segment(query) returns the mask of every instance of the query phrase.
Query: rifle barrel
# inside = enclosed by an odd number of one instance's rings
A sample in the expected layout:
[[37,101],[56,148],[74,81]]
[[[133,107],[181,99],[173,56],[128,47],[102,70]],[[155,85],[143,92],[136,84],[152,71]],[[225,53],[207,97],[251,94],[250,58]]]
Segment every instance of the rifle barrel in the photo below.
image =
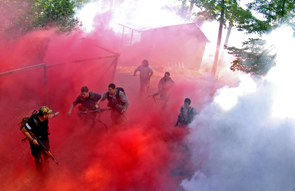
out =
[[100,112],[104,111],[111,110],[110,108],[104,108],[102,109],[91,110],[85,111],[80,111],[77,113],[87,113],[96,112]]

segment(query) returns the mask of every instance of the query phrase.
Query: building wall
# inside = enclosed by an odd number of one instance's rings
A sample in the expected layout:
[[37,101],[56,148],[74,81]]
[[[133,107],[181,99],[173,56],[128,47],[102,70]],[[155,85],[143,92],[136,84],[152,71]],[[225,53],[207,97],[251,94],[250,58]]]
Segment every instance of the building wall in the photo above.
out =
[[142,46],[147,47],[146,53],[149,58],[160,62],[164,65],[178,65],[188,68],[195,68],[199,69],[201,64],[206,44],[206,39],[202,38],[202,34],[198,30],[200,31],[200,29],[194,25],[179,25],[181,26],[176,26],[160,28],[155,29],[142,32],[141,38],[141,42]]

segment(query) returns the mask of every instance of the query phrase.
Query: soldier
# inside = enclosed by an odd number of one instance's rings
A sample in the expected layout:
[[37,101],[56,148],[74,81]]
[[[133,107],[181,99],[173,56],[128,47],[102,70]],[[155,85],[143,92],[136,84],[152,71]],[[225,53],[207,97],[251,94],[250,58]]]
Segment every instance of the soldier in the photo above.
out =
[[118,87],[116,88],[115,84],[111,83],[108,87],[108,91],[107,92],[103,94],[102,99],[98,101],[98,105],[100,102],[101,101],[108,100],[108,108],[109,106],[112,110],[111,111],[111,117],[112,123],[113,125],[117,125],[122,124],[122,123],[124,119],[124,113],[126,112],[129,105],[129,102],[125,94],[125,92],[123,88]]
[[171,79],[170,74],[169,72],[165,72],[164,77],[160,80],[158,85],[160,97],[160,99],[162,103],[162,107],[165,108],[166,108],[167,103],[169,99],[169,97],[168,93],[171,88],[175,85],[174,81]]
[[187,97],[184,101],[184,105],[181,106],[180,113],[178,117],[178,118],[177,122],[175,126],[179,126],[178,125],[180,122],[180,126],[184,127],[188,125],[193,121],[194,117],[198,114],[195,108],[194,108],[190,106],[191,102],[192,101],[188,98]]
[[[43,171],[43,166],[48,168],[48,161],[49,157],[46,153],[43,147],[38,143],[37,139],[42,142],[44,146],[48,149],[50,149],[48,133],[49,126],[48,125],[48,119],[59,115],[59,111],[53,114],[51,110],[47,107],[46,106],[42,106],[37,113],[33,114],[24,125],[21,130],[22,130],[23,134],[28,138],[30,142],[31,152],[33,156],[35,159],[35,164],[38,171],[41,172]],[[42,157],[43,154],[43,159]]]
[[91,111],[99,108],[98,101],[101,100],[102,96],[99,94],[89,91],[88,87],[84,86],[81,89],[81,93],[76,99],[71,106],[70,111],[69,109],[68,115],[70,118],[71,112],[76,105],[78,104],[82,104],[80,105],[79,105],[78,110],[81,112],[86,112],[84,113],[80,113],[79,116],[82,120],[82,122],[87,124],[88,123],[92,126],[93,126],[96,118],[96,112],[91,112],[87,113],[87,111]]
[[148,92],[150,81],[151,76],[153,75],[153,71],[149,64],[147,60],[143,60],[141,65],[136,68],[134,72],[134,75],[135,77],[138,70],[140,73],[140,93],[141,95],[146,92]]

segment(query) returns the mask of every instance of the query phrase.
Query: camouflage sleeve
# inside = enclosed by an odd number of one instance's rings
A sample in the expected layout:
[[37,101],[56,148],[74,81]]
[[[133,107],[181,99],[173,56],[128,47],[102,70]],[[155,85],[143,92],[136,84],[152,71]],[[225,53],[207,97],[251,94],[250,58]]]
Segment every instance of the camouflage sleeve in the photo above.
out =
[[179,115],[182,115],[182,111],[184,107],[183,104],[180,109],[180,111]]
[[120,99],[123,104],[123,109],[126,111],[129,106],[129,102],[127,98],[124,93],[120,91],[119,93]]
[[193,116],[199,115],[198,114],[198,113],[196,109],[194,107],[193,110]]
[[108,91],[106,92],[102,95],[102,100],[100,101],[105,101],[103,100],[107,99]]

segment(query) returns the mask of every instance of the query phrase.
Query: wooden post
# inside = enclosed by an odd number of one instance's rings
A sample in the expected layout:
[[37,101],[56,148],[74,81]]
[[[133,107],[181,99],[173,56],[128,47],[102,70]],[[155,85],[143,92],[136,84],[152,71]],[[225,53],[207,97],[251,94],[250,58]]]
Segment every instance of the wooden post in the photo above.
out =
[[112,81],[114,81],[116,72],[116,70],[118,59],[120,55],[118,55],[113,62],[114,67],[113,72]]
[[131,29],[132,31],[131,33],[130,46],[132,45],[133,36],[133,32],[135,30]]

